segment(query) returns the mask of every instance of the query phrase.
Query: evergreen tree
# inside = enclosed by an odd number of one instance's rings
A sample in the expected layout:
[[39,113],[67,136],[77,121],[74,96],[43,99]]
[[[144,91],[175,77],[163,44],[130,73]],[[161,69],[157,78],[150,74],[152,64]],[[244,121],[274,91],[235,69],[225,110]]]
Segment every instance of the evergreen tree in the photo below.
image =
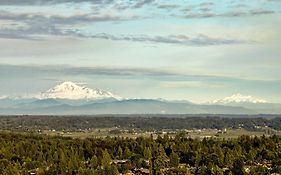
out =
[[173,151],[170,155],[170,165],[173,167],[177,167],[179,164],[179,158],[178,154],[177,154],[174,152]]
[[232,171],[233,175],[243,175],[244,173],[244,163],[242,159],[240,158],[239,158],[235,160],[233,164]]
[[117,152],[117,157],[120,159],[124,158],[123,157],[123,151],[121,147],[119,145]]
[[145,159],[151,159],[152,157],[151,148],[149,147],[145,147],[144,152],[143,154]]
[[96,169],[98,166],[98,159],[96,155],[95,155],[91,158],[90,162],[90,166],[92,169]]
[[107,150],[106,149],[102,152],[102,156],[101,165],[104,167],[108,167],[110,165],[111,161],[111,157]]

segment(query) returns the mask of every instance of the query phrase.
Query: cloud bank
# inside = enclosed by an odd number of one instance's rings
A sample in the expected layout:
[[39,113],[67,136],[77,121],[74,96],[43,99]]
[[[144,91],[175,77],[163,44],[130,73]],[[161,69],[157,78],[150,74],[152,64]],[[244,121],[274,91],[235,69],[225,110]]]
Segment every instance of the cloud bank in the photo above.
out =
[[101,4],[107,4],[115,2],[112,0],[1,0],[0,3],[0,5],[12,6],[29,5],[52,5],[56,4],[71,3],[83,3],[88,2],[86,3]]
[[192,45],[195,46],[199,46],[218,45],[239,44],[244,44],[251,43],[248,41],[239,40],[235,39],[221,38],[211,37],[206,35],[200,34],[196,36],[191,37],[184,35],[178,35],[158,36],[138,35],[127,35],[117,36],[104,33],[103,33],[91,36],[93,38],[104,39],[118,41],[123,41],[144,42],[157,43],[172,44],[188,46]]

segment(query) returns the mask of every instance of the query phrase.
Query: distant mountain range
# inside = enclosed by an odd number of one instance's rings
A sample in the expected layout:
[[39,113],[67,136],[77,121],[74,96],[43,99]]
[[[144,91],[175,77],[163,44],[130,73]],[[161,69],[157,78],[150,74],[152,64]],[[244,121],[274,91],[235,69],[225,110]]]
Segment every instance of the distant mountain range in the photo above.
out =
[[162,99],[126,99],[107,91],[80,86],[72,82],[64,82],[46,91],[27,98],[28,97],[10,97],[4,96],[0,98],[0,114],[4,115],[9,114],[9,115],[16,114],[44,114],[49,115],[53,114],[56,115],[60,114],[64,115],[79,114],[281,114],[281,104],[269,103],[265,100],[250,96],[244,96],[240,94],[236,94],[222,99],[216,100],[202,104],[195,104],[188,101],[170,101]]

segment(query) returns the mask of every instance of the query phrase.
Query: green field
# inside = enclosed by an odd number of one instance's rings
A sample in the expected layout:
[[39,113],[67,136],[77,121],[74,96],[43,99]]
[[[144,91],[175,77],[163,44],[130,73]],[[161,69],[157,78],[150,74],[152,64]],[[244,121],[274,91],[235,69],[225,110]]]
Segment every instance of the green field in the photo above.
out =
[[226,129],[226,131],[222,131],[215,129],[203,129],[185,130],[168,132],[164,131],[160,132],[142,131],[133,131],[123,130],[119,129],[117,134],[111,133],[117,129],[115,128],[102,128],[100,129],[94,129],[82,131],[72,131],[74,132],[69,131],[65,132],[61,131],[53,131],[45,130],[47,131],[42,131],[42,134],[50,135],[51,136],[59,136],[77,138],[93,138],[116,137],[126,137],[130,138],[145,137],[149,137],[153,136],[153,138],[157,138],[158,135],[163,136],[166,134],[172,137],[179,133],[185,133],[187,137],[194,138],[200,138],[198,139],[214,137],[215,138],[226,138],[224,139],[232,138],[236,138],[243,135],[246,135],[254,137],[255,136],[264,136],[262,135],[269,136],[274,134],[277,135],[281,135],[281,132],[279,131],[266,130],[262,131],[248,131],[244,129]]

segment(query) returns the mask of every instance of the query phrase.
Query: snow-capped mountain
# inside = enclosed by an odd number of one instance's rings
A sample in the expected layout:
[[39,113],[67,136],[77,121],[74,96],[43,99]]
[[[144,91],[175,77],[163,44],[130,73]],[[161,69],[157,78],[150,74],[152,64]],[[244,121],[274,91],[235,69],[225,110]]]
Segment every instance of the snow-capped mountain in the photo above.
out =
[[117,96],[107,91],[80,86],[72,82],[64,82],[44,92],[34,95],[28,95],[16,97],[12,97],[6,96],[0,97],[0,115],[7,114],[11,115],[14,114],[49,114],[53,115],[96,114],[164,114],[162,113],[171,114],[248,114],[281,114],[281,104],[269,103],[265,100],[250,96],[245,96],[238,93],[228,97],[203,104],[197,104],[186,101],[177,100],[171,101],[163,99],[148,99],[136,98],[128,99]]
[[252,103],[256,104],[261,103],[267,103],[267,101],[266,100],[251,96],[248,95],[246,96],[239,93],[226,97],[225,98],[211,101],[210,103],[215,104],[223,104],[240,103]]
[[98,100],[102,99],[113,98],[117,100],[121,100],[122,98],[110,92],[99,89],[92,89],[84,86],[80,86],[72,82],[71,82],[67,81],[69,82],[64,82],[50,89],[45,92],[41,93],[39,98],[42,99],[60,99],[79,100],[83,99],[94,100]]

